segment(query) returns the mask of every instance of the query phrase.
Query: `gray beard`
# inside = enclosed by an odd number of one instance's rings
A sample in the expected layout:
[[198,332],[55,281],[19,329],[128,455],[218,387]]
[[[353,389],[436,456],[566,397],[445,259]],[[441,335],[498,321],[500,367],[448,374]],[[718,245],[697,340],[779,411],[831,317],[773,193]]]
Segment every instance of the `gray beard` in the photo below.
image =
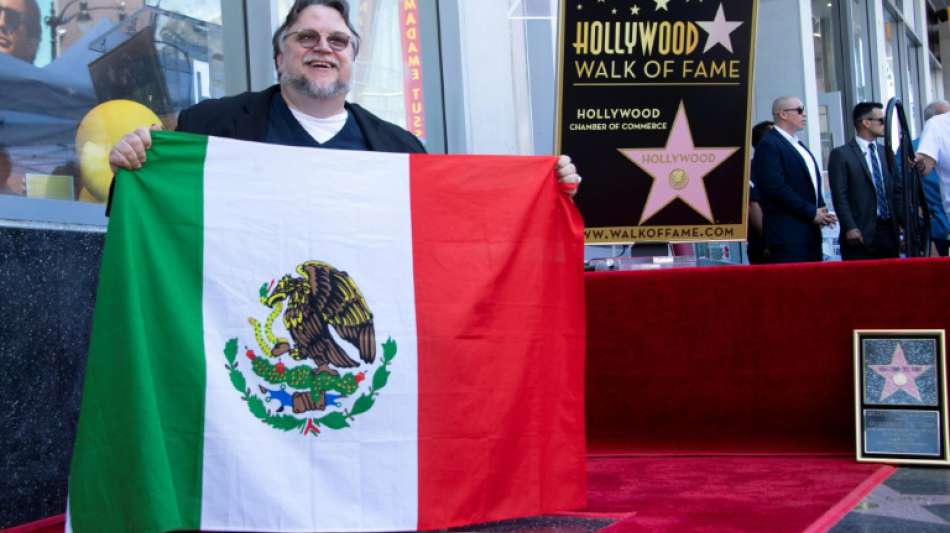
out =
[[321,100],[334,98],[348,93],[350,89],[350,84],[339,79],[328,86],[322,86],[312,82],[303,75],[298,75],[294,76],[286,74],[281,74],[279,80],[281,85],[292,89],[304,95],[312,98]]

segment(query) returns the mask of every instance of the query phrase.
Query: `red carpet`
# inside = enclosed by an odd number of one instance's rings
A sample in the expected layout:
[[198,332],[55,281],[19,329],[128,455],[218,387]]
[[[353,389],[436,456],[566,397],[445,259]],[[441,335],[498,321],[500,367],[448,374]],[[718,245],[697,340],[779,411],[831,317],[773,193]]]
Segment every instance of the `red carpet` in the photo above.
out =
[[587,277],[587,347],[586,402],[588,449],[593,452],[742,453],[854,453],[853,330],[876,328],[899,329],[928,328],[950,329],[950,282],[950,260],[944,258],[789,265],[674,269],[637,272],[588,273]]
[[[583,511],[561,514],[589,518],[609,517],[618,521],[601,531],[605,533],[653,532],[720,532],[819,533],[827,530],[893,471],[893,467],[856,463],[849,457],[780,456],[592,456],[588,458],[588,506]],[[2,533],[54,533],[63,531],[63,515],[7,531]]]
[[606,533],[649,532],[728,532],[767,531],[771,533],[825,531],[893,471],[892,467],[857,463],[849,457],[777,456],[590,456],[588,463],[588,507],[578,516],[613,516],[622,519],[602,531]]

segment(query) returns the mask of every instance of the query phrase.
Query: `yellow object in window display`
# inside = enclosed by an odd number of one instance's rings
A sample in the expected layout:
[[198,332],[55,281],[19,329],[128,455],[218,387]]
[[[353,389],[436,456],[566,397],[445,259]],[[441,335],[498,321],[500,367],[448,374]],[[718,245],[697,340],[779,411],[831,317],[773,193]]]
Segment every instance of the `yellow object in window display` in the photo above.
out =
[[102,203],[107,199],[113,175],[108,161],[110,149],[122,136],[140,127],[149,127],[154,124],[161,124],[160,119],[146,106],[130,100],[111,100],[98,105],[90,110],[81,121],[76,134],[76,147],[84,189],[80,195],[80,200],[89,201],[89,196]]

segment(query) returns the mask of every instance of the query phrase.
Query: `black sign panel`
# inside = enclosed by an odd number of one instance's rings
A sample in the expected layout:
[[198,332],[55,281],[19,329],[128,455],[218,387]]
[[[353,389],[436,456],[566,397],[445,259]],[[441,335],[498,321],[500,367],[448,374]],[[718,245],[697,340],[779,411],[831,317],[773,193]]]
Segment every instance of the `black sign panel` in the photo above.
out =
[[557,134],[556,149],[572,157],[585,182],[575,200],[585,219],[587,243],[617,243],[647,241],[745,240],[748,186],[753,54],[757,0],[570,0],[562,2]]

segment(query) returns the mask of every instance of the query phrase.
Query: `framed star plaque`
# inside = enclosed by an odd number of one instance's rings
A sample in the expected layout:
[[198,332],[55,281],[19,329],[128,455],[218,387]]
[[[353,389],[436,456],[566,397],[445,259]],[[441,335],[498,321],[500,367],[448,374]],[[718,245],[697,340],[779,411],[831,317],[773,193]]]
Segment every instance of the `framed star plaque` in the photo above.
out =
[[738,2],[719,0],[566,0],[561,2],[556,135],[556,151],[571,156],[585,181],[574,201],[586,220],[585,240],[589,243],[616,243],[688,241],[736,241],[746,239],[748,195],[753,65],[757,0]]
[[950,466],[950,451],[948,447],[948,423],[945,342],[945,330],[854,330],[856,428],[857,432],[857,461],[941,465]]

